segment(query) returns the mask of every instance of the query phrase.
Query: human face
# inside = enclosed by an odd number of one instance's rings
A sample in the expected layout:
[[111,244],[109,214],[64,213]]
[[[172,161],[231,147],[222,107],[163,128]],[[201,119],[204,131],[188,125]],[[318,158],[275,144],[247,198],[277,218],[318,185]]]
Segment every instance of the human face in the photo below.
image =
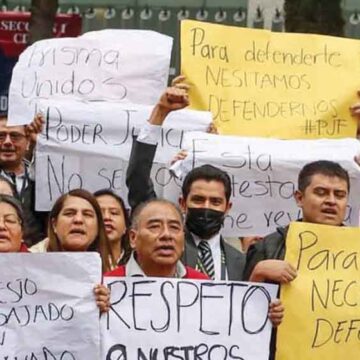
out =
[[1,201],[0,206],[0,253],[15,252],[19,252],[20,250],[22,238],[22,229],[21,225],[20,220],[14,207],[7,203]]
[[184,249],[184,234],[183,227],[180,215],[172,205],[163,203],[151,203],[142,210],[136,229],[131,229],[129,234],[132,248],[136,250],[137,260],[145,274],[153,276],[161,276],[163,268],[175,270],[177,261],[180,259]]
[[14,194],[13,190],[9,184],[5,181],[0,180],[0,193],[1,195],[5,195],[14,196]]
[[180,205],[183,211],[186,213],[187,208],[206,208],[219,211],[226,213],[230,210],[232,204],[226,200],[225,189],[223,182],[212,180],[208,181],[200,179],[195,181],[191,184],[189,193],[186,199],[182,198],[180,200]]
[[102,195],[97,197],[97,200],[100,206],[102,212],[106,233],[108,238],[110,242],[120,242],[121,238],[124,234],[126,230],[125,220],[122,208],[118,201],[114,197],[110,195]]
[[12,167],[20,165],[25,155],[28,148],[29,142],[25,132],[25,126],[12,126],[10,127],[6,126],[6,119],[2,118],[0,121],[0,164],[6,168],[7,166]]
[[68,196],[64,202],[64,205],[56,219],[52,220],[53,227],[54,231],[58,238],[62,247],[66,251],[86,251],[90,245],[94,242],[98,233],[98,222],[95,210],[91,204],[86,200],[82,198],[73,196]]
[[311,177],[311,183],[306,187],[304,192],[297,191],[295,194],[295,198],[298,205],[303,210],[303,220],[306,222],[338,226],[344,221],[348,199],[348,191],[346,181],[338,177],[334,176],[330,177],[322,174],[316,174]]

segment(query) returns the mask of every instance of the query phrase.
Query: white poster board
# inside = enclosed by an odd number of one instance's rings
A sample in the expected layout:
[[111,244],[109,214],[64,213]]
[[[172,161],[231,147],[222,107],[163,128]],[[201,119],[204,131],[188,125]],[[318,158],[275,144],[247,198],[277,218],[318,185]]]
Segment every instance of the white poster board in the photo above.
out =
[[39,41],[26,49],[20,56],[18,62],[14,67],[9,92],[9,104],[8,125],[30,124],[36,111],[41,110],[37,104],[38,100],[55,98],[60,99],[74,99],[92,101],[110,101],[120,103],[128,102],[151,105],[155,103],[167,85],[172,45],[172,38],[152,31],[134,30],[104,30],[85,34],[77,38],[58,38]]
[[1,254],[0,259],[0,353],[2,359],[55,359],[72,360],[77,359],[98,360],[100,343],[99,326],[99,311],[96,304],[93,289],[95,285],[101,282],[101,264],[99,255],[95,253],[48,253],[46,254]]
[[[46,123],[42,133],[38,137],[38,142],[36,154],[36,210],[48,211],[56,199],[62,194],[79,187],[94,191],[105,188],[110,188],[126,199],[127,195],[127,189],[125,185],[125,177],[133,139],[133,135],[137,129],[141,128],[149,118],[153,106],[107,103],[92,103],[50,101],[42,103],[45,113]],[[186,132],[192,130],[206,131],[211,121],[211,113],[189,110],[182,110],[171,113],[165,122],[161,132],[161,138],[156,152],[155,161],[164,166],[183,146],[182,141]],[[162,184],[166,169],[165,169],[154,177]]]
[[270,300],[277,296],[277,285],[234,282],[202,281],[183,279],[138,278],[108,278],[103,279],[111,290],[111,310],[101,318],[102,350],[101,360],[110,359],[132,360],[137,359],[226,359],[267,360],[269,355],[269,345],[271,330],[271,325],[267,315]]
[[[349,173],[351,181],[350,199],[345,223],[356,226],[359,218],[360,168],[354,161],[354,156],[360,154],[360,142],[355,139],[329,140],[286,140],[251,138],[213,135],[195,132],[191,132],[184,135],[184,148],[188,150],[189,154],[185,160],[176,163],[173,169],[178,176],[183,178],[193,167],[209,164],[216,166],[230,174],[232,185],[232,194],[231,199],[233,206],[225,220],[223,235],[228,236],[265,235],[276,230],[277,226],[285,226],[291,221],[301,218],[301,211],[297,208],[293,195],[297,187],[297,179],[299,171],[307,163],[318,160],[330,160],[340,163]],[[175,198],[172,188],[164,188],[164,196]]]

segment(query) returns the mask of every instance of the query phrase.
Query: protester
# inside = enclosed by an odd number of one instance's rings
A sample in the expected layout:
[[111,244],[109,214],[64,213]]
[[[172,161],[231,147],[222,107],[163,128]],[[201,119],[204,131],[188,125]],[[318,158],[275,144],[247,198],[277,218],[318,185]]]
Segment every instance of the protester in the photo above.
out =
[[115,265],[111,251],[110,245],[107,238],[100,208],[94,196],[86,190],[76,189],[59,197],[50,211],[48,225],[48,244],[47,251],[51,252],[58,251],[97,251],[101,256],[103,272],[109,271],[111,267]]
[[129,217],[124,202],[121,197],[120,197],[110,190],[106,189],[95,191],[94,195],[98,202],[102,212],[106,234],[110,242],[111,250],[115,260],[116,265],[121,263],[124,264],[128,261],[131,251],[128,234],[128,230],[130,223]]
[[[8,195],[0,195],[0,253],[12,253],[14,252],[25,253],[29,252],[23,240],[23,231],[24,217],[20,202],[15,198]],[[109,291],[104,285],[99,284],[95,286],[94,291],[96,302],[99,308],[100,312],[105,312],[109,310]]]
[[[208,279],[208,276],[188,266],[184,266],[180,260],[185,244],[183,219],[180,209],[174,204],[166,200],[160,199],[153,199],[143,203],[136,208],[132,216],[132,224],[129,233],[131,246],[134,250],[127,264],[119,266],[114,270],[104,274],[107,276],[139,276],[168,277],[194,279]],[[282,321],[284,309],[280,301],[276,300],[270,303],[269,312],[269,316],[274,326],[279,325]]]
[[[300,172],[298,178],[298,189],[294,195],[297,205],[302,209],[303,217],[301,221],[318,224],[341,226],[344,221],[350,188],[350,182],[348,173],[338,164],[334,162],[321,160],[310,163],[304,166]],[[250,281],[259,282],[267,282],[283,284],[289,283],[295,279],[297,275],[297,271],[291,264],[284,260],[286,247],[286,238],[289,226],[277,228],[277,231],[267,236],[250,247],[248,251],[247,256],[244,278]],[[274,359],[275,353],[276,333],[274,332],[272,337],[271,346],[270,359]]]
[[[224,219],[232,205],[230,200],[231,190],[231,182],[228,174],[211,165],[206,165],[193,169],[185,178],[182,187],[182,197],[180,201],[180,205],[186,217],[185,221],[186,229],[186,243],[183,258],[184,264],[196,268],[214,279],[231,280],[241,280],[245,261],[244,255],[226,243],[220,233]],[[129,203],[133,210],[141,203],[156,197],[150,177],[150,173],[160,135],[161,127],[167,116],[170,112],[184,108],[188,105],[188,85],[184,84],[185,77],[179,76],[173,82],[173,86],[165,91],[154,108],[147,125],[141,129],[138,138],[134,140],[128,168],[126,182],[129,189]]]
[[35,117],[33,123],[27,126],[7,126],[7,113],[0,113],[0,174],[8,179],[15,189],[15,195],[21,202],[24,214],[24,223],[27,231],[24,234],[24,239],[28,245],[34,244],[44,238],[45,234],[45,225],[46,213],[35,212],[35,184],[29,162],[26,158],[28,151],[33,148],[36,141],[37,134],[41,131],[43,120],[41,114]]
[[23,234],[24,218],[23,213],[20,202],[12,196],[2,194],[0,197],[0,253],[17,252],[29,252],[23,240]]
[[[349,175],[345,169],[335,162],[322,160],[310,163],[304,166],[300,172],[298,178],[298,189],[294,194],[297,205],[302,209],[303,217],[302,221],[312,223],[338,226],[342,225],[345,217],[350,187]],[[250,247],[248,251],[245,272],[245,279],[252,281],[269,281],[281,283],[286,283],[293,280],[296,276],[296,270],[288,263],[283,260],[285,256],[285,241],[288,229],[288,226],[278,228],[277,231],[267,236]]]

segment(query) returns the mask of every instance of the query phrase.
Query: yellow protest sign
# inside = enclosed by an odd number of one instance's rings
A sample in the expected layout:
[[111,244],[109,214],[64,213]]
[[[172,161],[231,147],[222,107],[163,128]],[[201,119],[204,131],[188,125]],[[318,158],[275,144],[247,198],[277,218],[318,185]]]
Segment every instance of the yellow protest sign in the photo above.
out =
[[360,228],[338,227],[297,222],[291,224],[286,241],[286,260],[298,269],[298,277],[288,285],[281,285],[281,298],[285,307],[285,317],[283,323],[279,326],[277,341],[277,360],[308,360],[318,359],[337,360],[345,358],[349,360],[359,360],[360,346]]
[[191,108],[211,111],[220,133],[247,136],[274,137],[285,139],[302,139],[354,137],[356,133],[356,121],[350,117],[349,106],[357,100],[356,93],[360,88],[360,41],[335,37],[306,34],[275,33],[265,30],[241,28],[187,20],[181,22],[181,71],[187,78],[192,87],[190,94]]

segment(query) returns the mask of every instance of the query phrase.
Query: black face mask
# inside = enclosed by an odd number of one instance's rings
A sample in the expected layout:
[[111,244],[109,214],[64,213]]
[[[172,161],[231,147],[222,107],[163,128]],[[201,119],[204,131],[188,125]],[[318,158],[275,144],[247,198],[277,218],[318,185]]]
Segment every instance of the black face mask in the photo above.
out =
[[188,230],[198,236],[202,239],[208,239],[220,231],[224,221],[225,213],[223,212],[210,209],[206,208],[187,208],[187,214],[185,223]]

